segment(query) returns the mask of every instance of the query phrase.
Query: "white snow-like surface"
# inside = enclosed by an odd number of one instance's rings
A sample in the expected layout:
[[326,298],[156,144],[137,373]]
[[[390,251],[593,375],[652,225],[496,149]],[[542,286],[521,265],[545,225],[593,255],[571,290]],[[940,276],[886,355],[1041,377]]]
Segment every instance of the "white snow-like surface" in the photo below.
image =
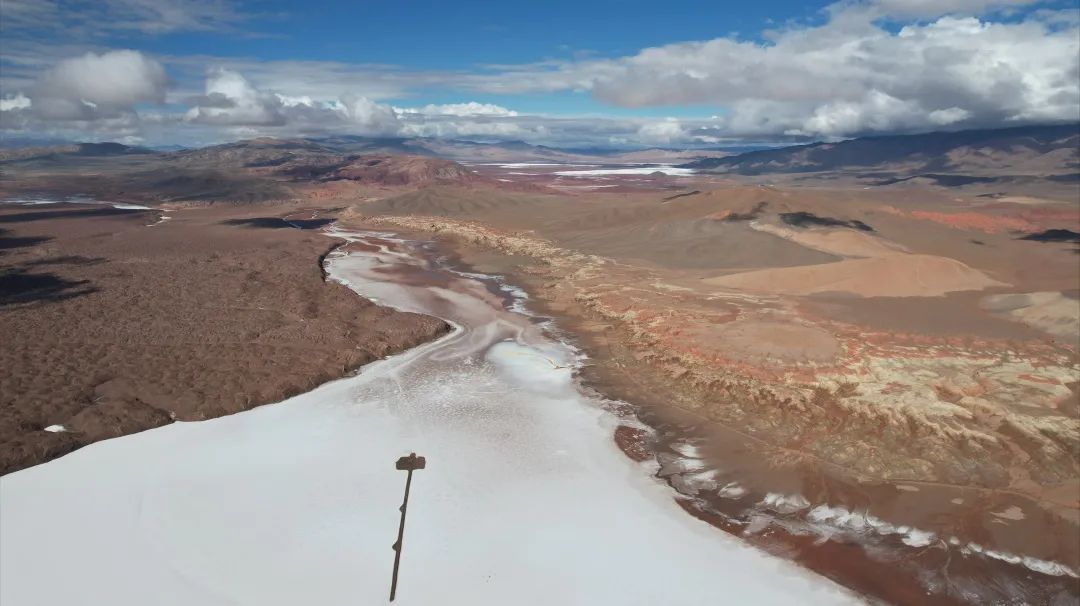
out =
[[67,430],[65,426],[60,424],[55,424],[44,427],[44,431],[54,433],[66,432]]
[[605,175],[646,175],[658,172],[674,176],[686,176],[696,174],[693,169],[678,168],[667,165],[660,165],[656,166],[647,166],[623,168],[609,168],[589,170],[572,170],[558,171],[554,172],[555,175],[573,177],[589,177]]
[[[543,167],[591,167],[600,166],[597,164],[565,162],[524,162],[506,163],[496,162],[494,163],[475,163],[470,165],[483,166],[494,166],[504,168],[520,168]],[[522,173],[525,174],[533,174],[531,173]]]
[[754,548],[686,514],[673,500],[674,492],[618,451],[611,436],[617,419],[579,391],[572,378],[575,350],[545,337],[529,317],[509,311],[475,279],[443,272],[436,286],[403,241],[362,236],[382,252],[331,255],[329,274],[363,294],[402,309],[439,314],[458,328],[443,339],[367,366],[362,372],[277,404],[205,422],[180,423],[91,445],[62,458],[0,478],[0,601],[4,606],[92,604],[123,605],[371,605],[387,600],[404,474],[394,469],[394,460],[412,450],[427,457],[427,468],[413,476],[397,604],[786,605],[855,603],[859,600],[832,582]]
[[109,204],[115,208],[125,210],[153,210],[153,208],[148,206],[125,203],[108,202],[104,202],[104,204]]

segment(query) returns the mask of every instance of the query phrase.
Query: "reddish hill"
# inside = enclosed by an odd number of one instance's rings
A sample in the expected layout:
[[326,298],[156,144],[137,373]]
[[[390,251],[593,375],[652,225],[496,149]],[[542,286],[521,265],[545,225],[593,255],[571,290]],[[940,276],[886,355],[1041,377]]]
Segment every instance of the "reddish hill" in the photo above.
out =
[[324,176],[324,180],[343,179],[387,185],[425,185],[437,183],[472,184],[490,181],[474,173],[464,166],[452,161],[420,156],[375,154],[356,157],[337,167]]

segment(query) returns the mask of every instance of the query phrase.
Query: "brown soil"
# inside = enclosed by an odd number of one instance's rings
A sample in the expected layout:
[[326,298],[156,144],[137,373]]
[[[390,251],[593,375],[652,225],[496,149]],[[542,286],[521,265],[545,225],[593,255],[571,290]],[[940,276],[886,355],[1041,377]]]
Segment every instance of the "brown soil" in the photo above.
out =
[[1004,285],[957,261],[942,257],[923,255],[895,254],[863,259],[854,259],[811,266],[771,269],[734,274],[705,280],[705,284],[755,292],[798,295],[825,293],[847,293],[868,297],[933,297],[956,291],[975,290]]
[[[449,327],[437,319],[382,308],[333,283],[324,282],[319,261],[336,242],[314,231],[296,229],[277,219],[297,209],[283,206],[207,207],[170,211],[170,219],[152,226],[162,214],[157,211],[118,211],[109,207],[84,205],[9,206],[0,206],[0,394],[0,474],[50,460],[92,442],[171,423],[212,418],[280,400],[347,373],[368,362],[407,349],[444,333]],[[67,431],[44,431],[52,425],[62,425]]]

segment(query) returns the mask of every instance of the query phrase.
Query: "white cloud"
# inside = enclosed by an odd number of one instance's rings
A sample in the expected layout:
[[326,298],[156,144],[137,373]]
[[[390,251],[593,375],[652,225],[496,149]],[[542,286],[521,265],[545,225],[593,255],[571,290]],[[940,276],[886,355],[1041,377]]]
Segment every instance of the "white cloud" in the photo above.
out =
[[668,118],[661,121],[645,123],[638,129],[637,133],[639,140],[645,143],[656,144],[669,144],[682,142],[686,142],[687,136],[678,119],[672,118]]
[[257,126],[280,125],[285,124],[285,117],[282,112],[284,105],[281,97],[259,91],[245,78],[239,73],[217,67],[208,74],[205,85],[205,96],[195,99],[196,105],[187,111],[186,118],[190,122],[231,126]]
[[20,92],[15,95],[0,98],[0,111],[15,111],[30,108],[32,104],[30,99]]
[[958,107],[952,107],[946,109],[936,110],[930,113],[928,117],[931,122],[935,124],[944,126],[965,120],[971,116],[971,112]]
[[486,121],[459,119],[442,120],[406,114],[402,116],[405,120],[400,134],[408,136],[447,138],[476,137],[495,139],[506,139],[535,138],[543,135],[541,125],[526,126],[515,121],[502,120]]
[[395,108],[399,113],[408,114],[420,114],[432,116],[456,116],[460,117],[483,116],[513,117],[518,116],[517,112],[498,105],[471,101],[466,103],[446,104],[439,105],[430,104],[417,108]]
[[287,97],[307,97],[313,100],[324,100],[337,98],[346,92],[378,101],[409,96],[413,90],[420,88],[444,88],[454,86],[462,76],[456,73],[419,71],[389,65],[344,63],[333,61],[309,61],[285,60],[263,61],[204,55],[168,57],[168,66],[180,82],[201,82],[209,65],[240,73],[260,90],[273,91]]
[[862,99],[824,104],[816,108],[813,115],[806,119],[801,127],[789,129],[788,134],[824,135],[829,136],[862,131],[877,131],[909,127],[917,125],[921,118],[921,111],[915,103],[899,99],[877,90],[871,90]]
[[164,101],[168,78],[161,64],[137,51],[119,50],[100,54],[90,53],[61,61],[42,75],[29,90],[33,111],[42,118],[54,120],[90,120],[113,117],[132,111],[132,106],[138,103],[160,103]]
[[214,68],[207,76],[204,95],[192,99],[193,104],[184,117],[188,122],[237,128],[242,127],[280,127],[305,128],[315,132],[335,127],[343,127],[354,133],[388,135],[397,133],[400,126],[397,115],[392,107],[375,102],[365,97],[349,94],[324,101],[315,101],[309,95],[298,96],[267,92],[258,88],[240,73],[225,68]]
[[[65,40],[46,45],[36,37],[5,37],[0,84],[7,96],[0,101],[0,128],[26,131],[81,127],[96,137],[109,127],[128,137],[142,128],[163,139],[280,135],[351,134],[519,139],[555,145],[631,144],[676,145],[730,141],[734,137],[834,138],[870,133],[982,127],[1077,119],[1080,106],[1080,10],[1047,9],[1007,13],[1028,0],[844,0],[825,9],[823,24],[788,25],[752,41],[729,37],[646,48],[625,57],[489,66],[478,72],[424,71],[385,65],[314,61],[271,61],[190,55],[163,59],[178,86],[167,92],[169,81],[161,64],[133,50],[89,53],[57,61],[57,56],[85,52]],[[501,105],[474,101],[394,107],[386,102],[429,89],[515,94],[579,91],[620,107],[700,106],[716,119],[602,118],[522,114]],[[130,23],[141,31],[175,31],[216,27],[239,19],[226,0],[104,0],[105,15],[144,15]],[[2,0],[5,18],[15,14],[24,28],[56,18],[54,3]],[[144,103],[169,103],[158,113],[147,112]]]
[[770,32],[765,43],[726,38],[653,47],[622,58],[505,67],[501,73],[469,80],[476,89],[502,94],[586,90],[602,101],[629,107],[699,104],[729,108],[726,124],[733,134],[800,132],[821,136],[843,136],[871,130],[916,129],[938,127],[947,116],[954,126],[982,126],[1050,120],[1075,120],[1080,99],[1080,28],[1057,14],[1035,13],[1020,21],[994,22],[950,14],[925,22],[910,23],[897,30],[878,24],[876,19],[891,15],[934,15],[982,11],[989,7],[1017,2],[883,0],[875,3],[845,3],[832,6],[826,24]]
[[275,93],[275,95],[284,107],[292,107],[301,106],[314,107],[315,103],[310,96],[305,95],[297,97],[283,95],[279,93]]
[[366,134],[396,134],[400,126],[397,115],[392,107],[377,103],[365,97],[346,95],[337,104],[338,108],[352,125],[357,126]]

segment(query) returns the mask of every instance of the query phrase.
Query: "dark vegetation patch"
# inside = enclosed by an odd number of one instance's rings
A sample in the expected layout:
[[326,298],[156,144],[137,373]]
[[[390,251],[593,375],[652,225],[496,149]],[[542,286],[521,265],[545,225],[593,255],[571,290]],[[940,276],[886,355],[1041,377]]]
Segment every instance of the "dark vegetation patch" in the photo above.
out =
[[299,229],[318,229],[331,223],[335,220],[331,218],[315,218],[311,219],[284,219],[290,225]]
[[253,228],[280,229],[293,227],[282,218],[274,217],[254,217],[252,218],[243,218],[229,219],[222,221],[223,224]]
[[1056,175],[1052,175],[1045,177],[1048,181],[1057,182],[1071,183],[1080,181],[1080,172],[1072,173]]
[[170,177],[161,178],[162,171],[151,171],[132,176],[130,180],[124,182],[125,189],[147,192],[156,199],[180,201],[209,200],[215,201],[256,202],[287,197],[289,192],[273,181],[240,173],[231,173],[215,170],[193,170],[181,171],[169,170]]
[[317,180],[328,179],[333,177],[334,172],[341,168],[343,164],[339,162],[324,164],[300,164],[282,168],[275,173],[290,178],[295,181]]
[[750,211],[745,213],[733,212],[722,220],[729,222],[744,221],[754,220],[758,218],[768,205],[767,201],[759,201]]
[[891,185],[908,181],[914,179],[921,178],[933,181],[937,185],[945,187],[956,187],[973,184],[987,184],[1002,181],[1003,177],[983,177],[966,175],[948,174],[925,173],[910,176],[885,179],[877,182],[872,185],[881,186]]
[[270,158],[248,162],[245,166],[250,168],[273,167],[282,165],[294,159],[295,157],[292,153],[274,158]]
[[844,227],[871,232],[875,230],[872,227],[861,221],[853,219],[851,220],[845,220],[828,217],[821,217],[809,212],[801,211],[788,213],[781,213],[780,216],[784,223],[797,227],[815,226]]
[[667,202],[679,198],[692,196],[702,193],[698,190],[692,190],[694,191],[683,193],[677,194],[663,198],[661,202]]
[[919,176],[932,180],[938,185],[949,187],[954,187],[973,184],[985,184],[994,183],[1002,180],[997,177],[984,177],[965,175],[935,174],[924,174]]
[[99,289],[92,286],[88,280],[68,280],[51,273],[29,273],[23,268],[12,268],[0,275],[0,307],[19,304],[42,302],[54,302],[74,298],[95,292]]
[[1022,240],[1045,242],[1080,243],[1080,233],[1066,229],[1050,229],[1042,232],[1030,234],[1018,239]]
[[345,245],[345,243],[340,243],[329,246],[318,258],[318,264],[323,282],[326,282],[329,276],[326,266],[326,260],[329,255],[338,249]]
[[102,208],[71,209],[25,212],[0,215],[0,223],[18,223],[61,218],[88,218],[108,216],[114,216],[146,212],[142,209],[122,209],[111,207],[100,207]]
[[12,233],[8,230],[0,229],[0,250],[4,250],[34,246],[48,241],[53,238],[46,236],[20,237],[8,236],[7,234]]
[[333,222],[333,218],[297,219],[290,219],[274,217],[254,217],[252,218],[245,218],[229,219],[222,222],[223,224],[253,228],[279,229],[284,228],[307,229],[318,229]]
[[50,258],[31,261],[22,264],[29,267],[49,265],[66,265],[87,266],[96,265],[107,261],[107,259],[100,257],[87,257],[79,255],[66,255]]

